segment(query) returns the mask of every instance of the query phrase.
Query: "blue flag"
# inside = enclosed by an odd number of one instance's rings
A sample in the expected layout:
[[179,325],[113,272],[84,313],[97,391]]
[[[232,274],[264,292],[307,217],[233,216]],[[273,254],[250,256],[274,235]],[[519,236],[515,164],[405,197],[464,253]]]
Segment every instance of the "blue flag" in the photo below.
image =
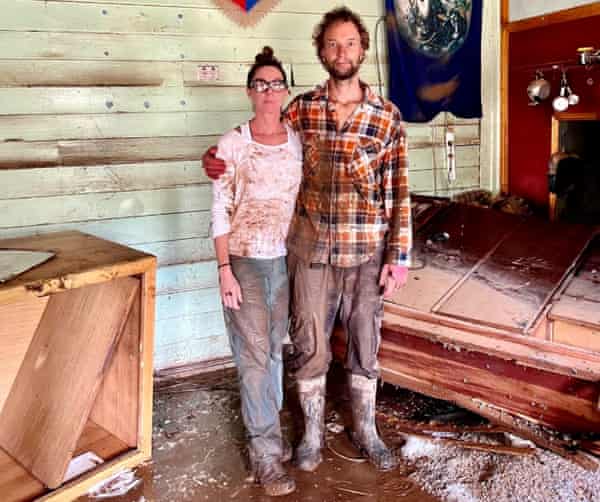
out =
[[448,111],[459,117],[468,118],[481,117],[481,46],[482,0],[385,0],[387,17],[389,73],[389,97],[399,108],[407,122],[428,122],[442,111]]

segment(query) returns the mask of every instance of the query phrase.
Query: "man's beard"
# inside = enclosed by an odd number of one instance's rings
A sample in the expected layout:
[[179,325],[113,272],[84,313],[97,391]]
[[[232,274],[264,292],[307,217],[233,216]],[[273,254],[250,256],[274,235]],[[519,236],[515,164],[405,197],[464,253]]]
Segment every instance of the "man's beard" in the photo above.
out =
[[335,63],[330,63],[323,58],[322,63],[324,67],[332,79],[339,81],[343,81],[348,80],[355,76],[358,72],[360,68],[362,60],[355,65],[351,61],[348,67],[345,71],[341,71],[336,68]]

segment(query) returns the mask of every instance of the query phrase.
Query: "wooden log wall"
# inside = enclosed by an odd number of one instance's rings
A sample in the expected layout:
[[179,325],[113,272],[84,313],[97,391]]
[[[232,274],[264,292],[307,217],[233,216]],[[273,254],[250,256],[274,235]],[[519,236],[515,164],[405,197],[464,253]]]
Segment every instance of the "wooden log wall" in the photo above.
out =
[[[0,239],[75,228],[158,255],[159,263],[155,363],[157,369],[229,355],[219,300],[213,248],[208,234],[211,187],[199,165],[200,154],[224,132],[249,117],[250,111],[243,87],[248,65],[264,43],[273,46],[277,55],[293,70],[298,93],[326,78],[311,45],[312,30],[324,11],[334,5],[320,0],[282,0],[252,28],[241,28],[213,0],[11,0],[0,15]],[[410,125],[411,188],[416,192],[444,194],[480,186],[480,123],[441,115],[432,124]],[[457,137],[458,180],[449,187],[445,173],[444,137],[447,124],[453,124]],[[351,0],[344,3],[362,14],[373,36],[377,19],[383,14],[383,2]],[[371,50],[361,73],[370,84],[378,84],[375,51]],[[216,64],[219,80],[206,82],[197,79],[200,64]],[[384,36],[380,31],[381,54],[385,65]]]

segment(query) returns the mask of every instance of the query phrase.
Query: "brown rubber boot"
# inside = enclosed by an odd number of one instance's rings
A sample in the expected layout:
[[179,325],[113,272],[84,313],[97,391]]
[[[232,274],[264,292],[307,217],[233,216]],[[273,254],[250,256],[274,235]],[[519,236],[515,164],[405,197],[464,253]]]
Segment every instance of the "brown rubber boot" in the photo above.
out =
[[264,456],[259,458],[250,451],[250,460],[254,481],[260,484],[268,496],[281,496],[286,495],[295,491],[296,487],[294,479],[286,472],[279,458],[271,456]]
[[322,455],[321,451],[324,446],[324,441],[325,419],[324,413],[325,405],[325,385],[326,381],[325,376],[303,380],[298,380],[298,394],[300,403],[304,414],[305,430],[304,436],[296,450],[295,455],[295,463],[298,468],[302,470],[311,472],[315,470],[322,461]]
[[388,471],[397,467],[398,461],[396,457],[380,438],[376,427],[375,416],[376,394],[377,379],[372,379],[359,375],[349,374],[353,421],[353,428],[352,441],[361,453],[367,456],[372,464],[380,471]]

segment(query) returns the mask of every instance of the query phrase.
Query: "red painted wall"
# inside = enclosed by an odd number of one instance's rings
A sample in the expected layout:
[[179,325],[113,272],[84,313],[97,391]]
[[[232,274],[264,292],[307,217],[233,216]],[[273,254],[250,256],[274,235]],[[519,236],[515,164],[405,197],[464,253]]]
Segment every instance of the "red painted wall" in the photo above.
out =
[[[600,49],[600,16],[592,17],[514,33],[510,35],[509,52],[509,128],[508,135],[509,187],[510,193],[527,198],[540,207],[548,204],[547,173],[547,164],[551,151],[551,135],[552,99],[558,94],[560,86],[560,71],[545,72],[545,77],[552,85],[552,96],[537,106],[528,106],[527,86],[534,77],[535,66],[546,66],[555,62],[574,62],[576,58],[576,48],[584,46],[593,46]],[[600,65],[596,65],[589,71],[582,67],[568,71],[568,78],[571,89],[581,97],[579,105],[569,107],[568,112],[580,113],[593,111],[600,112]],[[591,77],[594,83],[588,86],[587,79]]]

